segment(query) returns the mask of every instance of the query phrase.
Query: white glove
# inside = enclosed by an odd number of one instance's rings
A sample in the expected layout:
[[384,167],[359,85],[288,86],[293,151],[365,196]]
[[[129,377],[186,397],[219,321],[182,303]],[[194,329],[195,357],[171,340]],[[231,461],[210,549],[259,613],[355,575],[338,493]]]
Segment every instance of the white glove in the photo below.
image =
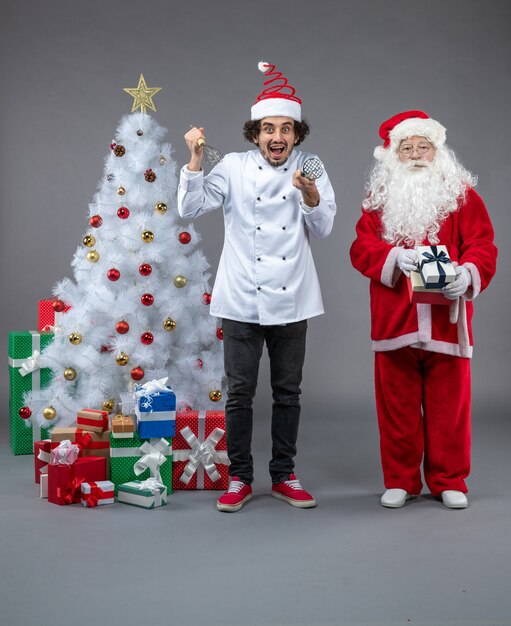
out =
[[410,276],[410,272],[417,269],[417,267],[419,260],[419,256],[416,250],[410,249],[400,248],[396,258],[396,262],[399,268],[407,277]]
[[455,280],[441,289],[446,298],[450,300],[454,300],[466,293],[467,290],[472,283],[471,274],[464,266],[456,266],[455,271],[457,275]]

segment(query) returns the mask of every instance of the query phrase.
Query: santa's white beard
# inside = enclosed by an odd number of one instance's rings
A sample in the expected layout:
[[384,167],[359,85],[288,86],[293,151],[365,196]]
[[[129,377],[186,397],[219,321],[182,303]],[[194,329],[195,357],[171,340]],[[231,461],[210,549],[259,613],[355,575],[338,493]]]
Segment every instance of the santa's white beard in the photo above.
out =
[[394,245],[405,245],[411,247],[422,244],[426,238],[433,244],[438,243],[438,233],[447,215],[457,209],[459,198],[465,194],[467,186],[476,184],[476,179],[457,160],[452,152],[444,148],[438,150],[433,161],[408,161],[401,163],[395,154],[388,157],[385,163],[378,163],[372,173],[368,188],[369,194],[363,206],[369,210],[381,210],[382,221],[384,229],[383,236],[386,241]]

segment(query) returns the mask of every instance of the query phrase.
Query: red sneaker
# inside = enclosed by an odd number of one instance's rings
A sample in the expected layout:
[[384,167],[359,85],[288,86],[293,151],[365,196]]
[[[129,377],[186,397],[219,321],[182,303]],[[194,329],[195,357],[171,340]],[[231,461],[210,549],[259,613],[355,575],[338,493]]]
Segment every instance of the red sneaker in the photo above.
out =
[[252,496],[252,489],[250,485],[244,483],[237,477],[232,477],[228,489],[217,501],[217,509],[226,512],[234,512],[240,510],[243,506]]
[[311,508],[316,506],[317,504],[312,495],[303,489],[299,481],[294,474],[289,474],[289,480],[272,485],[272,496],[285,501],[295,507],[302,508]]

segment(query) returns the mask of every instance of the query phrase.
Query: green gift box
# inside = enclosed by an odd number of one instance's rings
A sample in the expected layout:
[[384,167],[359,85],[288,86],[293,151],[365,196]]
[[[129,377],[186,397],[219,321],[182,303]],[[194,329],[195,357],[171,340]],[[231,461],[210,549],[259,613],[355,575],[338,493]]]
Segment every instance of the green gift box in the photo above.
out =
[[140,507],[150,509],[156,508],[167,504],[167,488],[163,486],[152,478],[146,481],[135,480],[118,486],[118,501]]
[[[9,345],[10,397],[9,409],[10,415],[10,441],[12,452],[16,454],[34,454],[33,442],[49,438],[49,430],[20,417],[19,412],[24,405],[24,394],[32,390],[43,389],[50,384],[52,377],[52,372],[50,368],[39,368],[36,357],[52,342],[54,336],[52,332],[24,331],[10,331],[9,336]],[[32,370],[24,375],[21,375],[28,370]]]
[[117,495],[119,485],[137,480],[144,481],[151,477],[157,477],[165,486],[169,495],[172,491],[172,444],[171,439],[158,438],[154,439],[142,439],[135,432],[132,438],[122,439],[116,438],[110,435],[110,480],[115,484],[115,491]]

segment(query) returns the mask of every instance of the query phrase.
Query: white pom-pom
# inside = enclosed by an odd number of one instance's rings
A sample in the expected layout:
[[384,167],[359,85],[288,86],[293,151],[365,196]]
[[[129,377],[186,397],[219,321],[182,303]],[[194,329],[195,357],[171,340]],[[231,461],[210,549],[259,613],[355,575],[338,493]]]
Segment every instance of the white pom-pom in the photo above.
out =
[[266,73],[267,72],[269,68],[268,66],[272,64],[267,63],[269,62],[260,61],[258,64],[258,68],[262,73]]
[[382,146],[376,146],[374,150],[373,155],[376,160],[383,161],[385,158],[387,154],[387,150]]

